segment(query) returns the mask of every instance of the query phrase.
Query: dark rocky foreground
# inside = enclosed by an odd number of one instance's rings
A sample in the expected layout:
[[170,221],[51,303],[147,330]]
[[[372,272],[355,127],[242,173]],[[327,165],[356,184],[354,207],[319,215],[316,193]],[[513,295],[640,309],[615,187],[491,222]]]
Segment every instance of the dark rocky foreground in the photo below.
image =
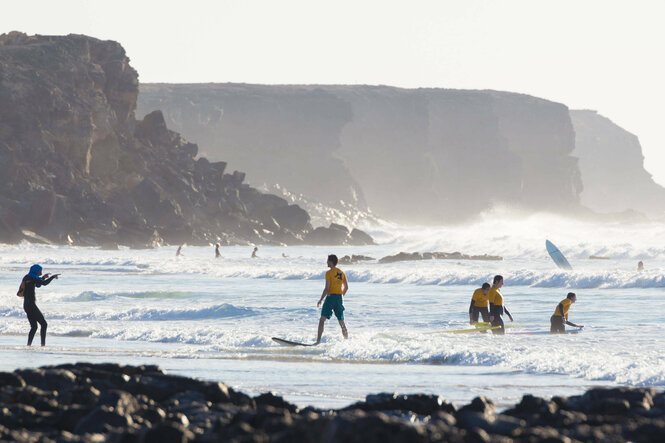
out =
[[490,400],[480,396],[459,409],[437,396],[384,394],[370,395],[365,400],[340,410],[301,409],[269,393],[252,398],[220,383],[201,381],[179,376],[168,375],[155,366],[130,366],[79,363],[0,373],[0,439],[20,441],[62,441],[164,442],[209,441],[253,442],[414,442],[437,441],[462,442],[524,442],[627,441],[648,442],[665,440],[665,393],[657,393],[652,389],[593,389],[580,396],[554,397],[550,400],[525,395],[519,404],[499,414]]

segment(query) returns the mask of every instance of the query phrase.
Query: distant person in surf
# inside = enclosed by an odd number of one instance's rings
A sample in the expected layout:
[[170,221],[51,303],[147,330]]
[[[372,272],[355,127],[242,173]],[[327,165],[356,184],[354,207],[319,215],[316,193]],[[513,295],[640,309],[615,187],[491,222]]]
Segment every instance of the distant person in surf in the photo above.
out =
[[492,327],[496,328],[491,330],[494,334],[505,335],[505,328],[503,320],[501,316],[505,313],[509,318],[512,323],[514,321],[512,316],[508,310],[504,305],[504,299],[499,289],[503,286],[504,280],[501,275],[495,275],[492,286],[489,291],[488,296],[490,311],[490,322]]
[[52,275],[46,274],[42,277],[42,267],[35,263],[30,269],[28,274],[24,276],[16,296],[23,297],[24,301],[23,306],[28,318],[31,328],[28,335],[27,346],[31,346],[35,334],[37,330],[37,325],[40,324],[41,346],[45,346],[46,338],[47,324],[42,313],[39,309],[36,304],[35,288],[48,285],[54,279],[58,279],[59,274]]
[[217,243],[215,245],[215,258],[220,258],[221,256],[221,254],[219,250],[221,244]]
[[576,302],[576,294],[570,291],[565,299],[560,302],[557,306],[554,313],[551,317],[551,327],[550,332],[551,334],[562,333],[566,333],[565,326],[566,325],[579,328],[583,328],[583,325],[577,325],[568,321],[568,313],[571,305]]
[[638,262],[637,271],[640,272],[644,270],[644,266],[642,261],[640,261]]
[[182,255],[182,250],[183,246],[182,245],[178,247],[176,252],[176,256],[182,256],[183,254]]
[[288,258],[288,256],[284,253],[282,253],[282,257],[284,258]]
[[489,312],[489,305],[488,296],[490,289],[490,284],[485,281],[482,286],[474,291],[469,309],[469,320],[471,325],[479,321],[479,313],[482,317],[483,322],[489,322],[490,315]]
[[251,258],[258,258],[257,254],[258,250],[258,247],[254,247],[253,251],[251,255]]
[[344,319],[344,314],[343,297],[348,290],[348,284],[346,276],[344,272],[337,268],[338,259],[336,255],[330,254],[327,259],[327,265],[330,269],[325,273],[325,286],[320,299],[317,304],[317,307],[321,307],[321,305],[324,300],[319,323],[316,344],[320,343],[324,329],[325,321],[332,317],[333,312],[338,321],[341,328],[343,337],[347,340],[348,334]]

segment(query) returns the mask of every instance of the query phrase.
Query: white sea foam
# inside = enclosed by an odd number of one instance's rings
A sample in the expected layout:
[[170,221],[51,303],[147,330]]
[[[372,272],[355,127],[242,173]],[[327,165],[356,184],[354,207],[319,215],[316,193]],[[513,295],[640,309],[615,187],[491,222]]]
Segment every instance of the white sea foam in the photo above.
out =
[[[583,223],[545,215],[510,220],[496,218],[494,212],[467,226],[408,228],[387,224],[364,227],[382,244],[362,247],[259,246],[259,259],[250,259],[251,247],[223,247],[221,259],[214,259],[214,247],[184,247],[184,257],[175,257],[175,247],[138,251],[122,248],[118,251],[25,244],[0,247],[0,334],[22,346],[28,327],[21,299],[15,296],[19,281],[32,263],[41,263],[47,272],[62,273],[61,279],[37,290],[37,302],[49,323],[49,335],[82,343],[99,340],[121,351],[140,348],[142,357],[153,352],[181,358],[221,358],[308,362],[392,363],[397,379],[406,366],[458,368],[465,373],[477,368],[536,377],[534,383],[546,376],[640,386],[665,386],[665,364],[660,312],[665,308],[665,244],[665,226],[656,223],[635,225]],[[402,251],[441,251],[504,256],[503,261],[434,260],[378,264],[377,260],[343,267],[351,285],[344,302],[351,340],[342,341],[335,319],[327,323],[323,345],[310,348],[284,348],[271,341],[272,335],[312,343],[320,314],[315,305],[322,291],[326,254],[362,254],[376,259]],[[588,325],[584,333],[570,336],[528,335],[480,335],[431,334],[437,330],[468,328],[468,307],[472,290],[498,273],[505,276],[504,296],[509,309],[526,330],[546,331],[555,305],[572,289],[580,299],[571,309],[571,321]],[[558,270],[545,251],[545,239],[551,239],[571,261],[574,271]],[[284,377],[296,387],[304,375],[297,372]],[[636,272],[637,260],[644,261],[645,271]],[[414,375],[413,386],[422,386],[423,380]],[[611,258],[607,260],[589,260],[590,255]],[[369,370],[364,381],[358,383],[369,383],[373,376]],[[62,349],[77,355],[84,351]],[[479,379],[477,387],[488,384]]]

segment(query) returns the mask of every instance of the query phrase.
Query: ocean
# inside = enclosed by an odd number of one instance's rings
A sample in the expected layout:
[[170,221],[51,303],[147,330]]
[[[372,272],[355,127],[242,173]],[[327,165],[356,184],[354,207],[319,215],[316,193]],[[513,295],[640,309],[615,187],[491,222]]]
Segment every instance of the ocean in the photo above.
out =
[[[385,222],[362,226],[380,245],[359,247],[305,246],[291,247],[259,246],[259,258],[251,259],[252,246],[222,247],[222,258],[214,259],[214,247],[183,247],[183,256],[175,257],[176,247],[142,250],[104,251],[96,248],[25,244],[0,246],[0,371],[79,361],[156,364],[171,373],[224,382],[250,395],[271,391],[298,405],[337,408],[364,398],[369,392],[435,393],[460,406],[480,394],[490,398],[500,406],[514,403],[525,393],[544,396],[577,394],[592,386],[665,386],[665,362],[662,318],[665,307],[665,223],[634,224],[581,222],[551,215],[511,216],[488,212],[475,223],[446,227],[407,227]],[[503,256],[503,261],[433,260],[380,264],[375,260],[354,265],[340,265],[350,281],[345,313],[350,339],[344,341],[335,318],[327,322],[322,344],[315,347],[283,347],[272,341],[271,337],[314,343],[320,310],[315,307],[323,289],[327,254],[359,254],[377,258],[402,252],[442,251]],[[504,275],[503,297],[515,320],[504,337],[490,334],[451,334],[444,332],[468,327],[468,309],[473,290],[497,274]],[[37,290],[37,302],[49,324],[46,348],[24,346],[29,326],[16,290],[31,264],[40,263],[48,273],[62,273],[61,278]],[[557,336],[513,333],[548,331],[550,315],[569,291],[577,292],[578,300],[570,309],[570,321],[586,326],[582,333]],[[555,243],[573,265],[573,271],[558,270],[545,251],[546,238]],[[645,270],[637,273],[637,261],[643,261]],[[592,261],[590,255],[610,258]]]

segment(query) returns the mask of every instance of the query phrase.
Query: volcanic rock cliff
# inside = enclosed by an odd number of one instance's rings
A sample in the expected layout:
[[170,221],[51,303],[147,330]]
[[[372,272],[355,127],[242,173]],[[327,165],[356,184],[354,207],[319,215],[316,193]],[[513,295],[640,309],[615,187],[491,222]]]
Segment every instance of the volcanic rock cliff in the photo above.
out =
[[[211,162],[204,158],[195,159],[199,148],[168,129],[161,112],[152,110],[139,122],[134,114],[138,92],[138,77],[119,43],[77,35],[63,37],[33,36],[13,32],[0,37],[0,242],[15,242],[25,237],[80,244],[122,244],[140,246],[185,242],[200,244],[219,241],[223,243],[300,243],[304,240],[321,241],[313,235],[309,215],[301,208],[273,195],[263,194],[243,182],[246,174],[239,172],[225,173],[226,162]],[[341,242],[352,242],[348,235]]]
[[533,210],[564,211],[569,214],[583,209],[578,201],[582,186],[576,158],[571,155],[575,147],[575,136],[567,108],[563,105],[524,95],[492,91],[468,91],[433,89],[414,90],[377,86],[270,86],[235,84],[141,84],[137,112],[141,114],[157,108],[163,110],[167,124],[198,143],[209,158],[223,158],[257,178],[332,205],[354,203],[360,210],[369,206],[377,215],[402,222],[437,223],[463,221],[499,203]]
[[643,163],[644,159],[638,138],[606,118],[591,110],[572,110],[570,114],[576,132],[576,149],[574,153],[579,159],[579,165],[582,175],[584,189],[580,196],[583,204],[593,210],[600,213],[622,212],[630,209],[649,214],[662,214],[665,209],[665,188],[655,183],[650,175],[644,168]]

